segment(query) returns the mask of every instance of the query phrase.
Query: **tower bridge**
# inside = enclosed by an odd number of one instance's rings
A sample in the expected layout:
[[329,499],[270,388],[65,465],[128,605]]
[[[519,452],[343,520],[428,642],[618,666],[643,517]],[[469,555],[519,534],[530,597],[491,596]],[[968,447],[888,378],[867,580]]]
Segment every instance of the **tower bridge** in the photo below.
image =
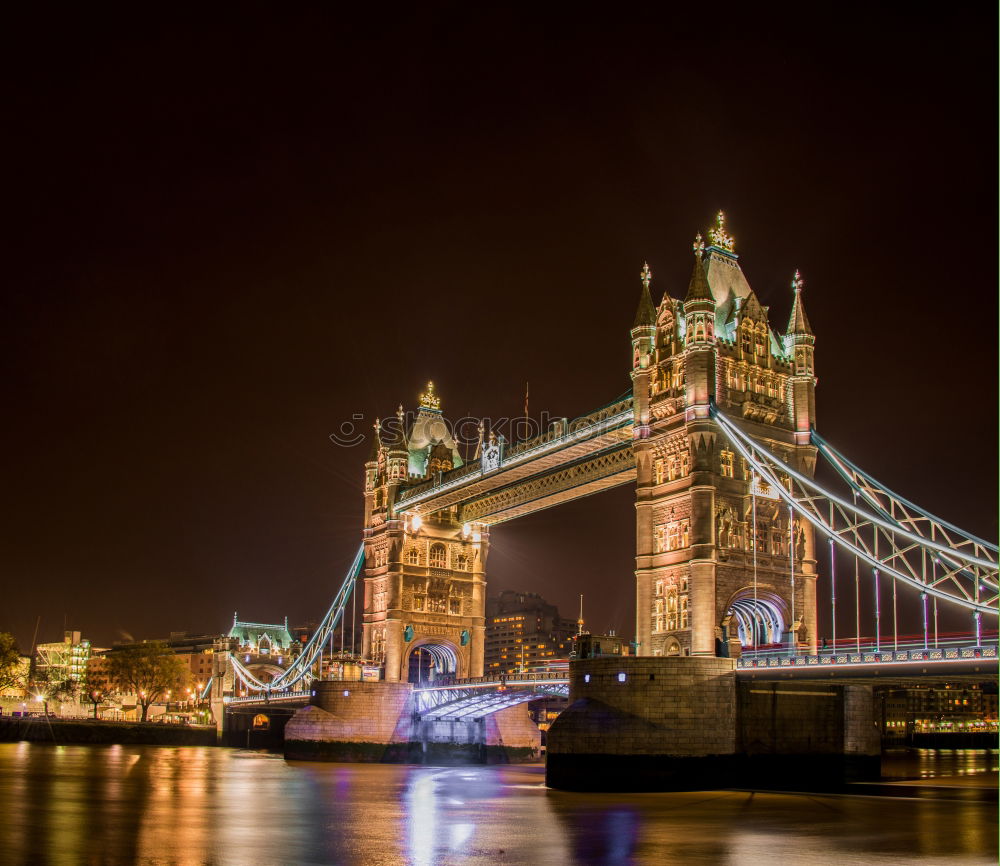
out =
[[[993,630],[998,607],[997,546],[943,521],[890,490],[844,456],[816,432],[816,339],[805,311],[802,278],[797,271],[791,283],[791,309],[784,331],[778,331],[745,276],[721,213],[705,240],[698,234],[686,294],[653,302],[649,266],[641,270],[638,305],[631,332],[631,391],[574,420],[561,419],[533,439],[510,444],[480,424],[476,457],[464,462],[433,384],[428,384],[409,427],[401,405],[394,419],[376,425],[365,470],[363,545],[329,611],[299,660],[270,682],[260,681],[234,657],[231,673],[254,693],[272,695],[303,687],[357,585],[362,592],[362,656],[380,669],[385,684],[454,679],[453,685],[421,689],[415,709],[440,719],[493,710],[506,712],[535,692],[536,686],[482,683],[489,530],[495,525],[622,484],[636,484],[635,646],[638,657],[724,659],[736,676],[759,675],[761,649],[780,644],[784,658],[765,660],[763,667],[840,669],[851,666],[958,662],[967,649],[977,658],[995,658],[996,638],[983,639],[983,616]],[[973,628],[955,660],[938,652],[937,605],[968,610]],[[855,632],[850,653],[837,629],[837,562],[853,560]],[[899,600],[921,612],[922,646],[899,648]],[[860,586],[875,597],[875,646],[862,647]],[[817,617],[817,583],[822,573],[834,616],[824,629]],[[814,480],[820,459],[831,465],[846,489],[828,490]]]

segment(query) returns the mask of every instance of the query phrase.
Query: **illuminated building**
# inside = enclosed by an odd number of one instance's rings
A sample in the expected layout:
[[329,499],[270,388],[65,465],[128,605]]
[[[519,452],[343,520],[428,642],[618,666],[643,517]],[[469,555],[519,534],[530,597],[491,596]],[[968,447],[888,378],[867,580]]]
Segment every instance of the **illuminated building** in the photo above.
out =
[[770,325],[768,308],[761,305],[743,273],[720,212],[706,246],[699,234],[695,242],[693,271],[683,301],[665,293],[657,307],[651,299],[649,266],[642,269],[640,300],[631,333],[637,479],[637,635],[640,655],[737,654],[741,646],[774,644],[793,640],[812,649],[816,645],[815,556],[811,525],[790,516],[775,493],[755,479],[709,417],[711,400],[740,420],[780,458],[811,477],[815,464],[815,448],[809,444],[809,429],[815,422],[814,338],[801,300],[802,280],[797,271],[792,282],[792,308],[785,334],[777,334]]
[[886,688],[880,693],[883,739],[889,744],[904,744],[909,742],[914,733],[957,733],[978,728],[995,731],[997,727],[998,709],[998,697],[995,683],[964,683],[939,687]]
[[554,661],[567,659],[572,651],[576,625],[574,621],[561,618],[555,605],[549,604],[539,594],[510,591],[505,591],[494,597],[488,598],[486,604],[485,673],[513,674],[517,672],[539,670]]
[[[816,651],[816,558],[812,526],[791,513],[771,486],[753,474],[711,416],[713,404],[738,420],[774,457],[808,478],[815,472],[816,448],[809,441],[815,418],[814,338],[802,300],[803,279],[796,271],[791,288],[791,311],[784,334],[777,333],[742,270],[721,213],[706,242],[696,238],[692,273],[683,301],[665,293],[657,306],[652,302],[650,268],[642,269],[640,302],[630,334],[632,394],[568,423],[565,418],[537,437],[511,444],[480,425],[475,459],[465,464],[442,413],[440,397],[429,383],[409,430],[402,407],[387,423],[376,422],[365,473],[363,656],[384,666],[385,680],[425,680],[430,676],[480,677],[485,653],[485,587],[490,525],[636,479],[636,652],[641,655],[738,655],[744,647],[792,643]],[[491,660],[520,666],[520,657]]]
[[54,684],[70,682],[78,686],[86,685],[88,663],[91,653],[90,640],[82,639],[80,631],[66,631],[62,642],[58,642],[39,644],[36,649],[34,677],[38,680]]

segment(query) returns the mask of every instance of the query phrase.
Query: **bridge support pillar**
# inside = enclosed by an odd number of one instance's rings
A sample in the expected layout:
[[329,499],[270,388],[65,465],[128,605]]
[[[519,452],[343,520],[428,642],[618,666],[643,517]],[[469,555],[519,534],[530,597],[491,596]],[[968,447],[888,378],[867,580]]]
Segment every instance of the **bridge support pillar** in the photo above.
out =
[[880,745],[870,687],[827,683],[737,681],[733,659],[693,657],[592,658],[570,663],[570,705],[553,723],[548,735],[546,785],[569,790],[683,790],[728,787],[775,788],[790,787],[802,790],[831,790],[858,779],[877,778],[880,768]]

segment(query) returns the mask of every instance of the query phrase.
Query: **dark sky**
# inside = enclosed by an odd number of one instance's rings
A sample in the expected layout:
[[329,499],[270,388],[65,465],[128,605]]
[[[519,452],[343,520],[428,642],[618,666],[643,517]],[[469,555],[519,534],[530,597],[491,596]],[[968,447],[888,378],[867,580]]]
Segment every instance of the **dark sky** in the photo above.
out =
[[[137,637],[222,630],[232,616],[297,622],[322,616],[359,542],[365,448],[337,448],[328,436],[358,413],[364,428],[436,380],[447,416],[516,414],[530,379],[532,411],[571,416],[603,404],[629,388],[629,335],[644,259],[654,271],[654,295],[685,292],[693,236],[724,208],[748,279],[782,331],[787,320],[792,272],[803,270],[806,308],[817,336],[819,428],[830,441],[910,498],[981,535],[996,537],[996,29],[959,6],[853,11],[833,4],[753,5],[738,15],[720,8],[623,5],[428,5],[347,15],[348,4],[249,5],[188,15],[164,6],[156,19],[51,6],[34,17],[8,18],[5,85],[7,250],[2,306],[3,492],[0,622],[27,646],[40,615],[39,639],[58,638],[65,622],[104,646],[124,631]],[[538,590],[572,616],[578,591],[587,594],[590,625],[632,631],[633,490],[622,488],[494,530],[490,587]]]

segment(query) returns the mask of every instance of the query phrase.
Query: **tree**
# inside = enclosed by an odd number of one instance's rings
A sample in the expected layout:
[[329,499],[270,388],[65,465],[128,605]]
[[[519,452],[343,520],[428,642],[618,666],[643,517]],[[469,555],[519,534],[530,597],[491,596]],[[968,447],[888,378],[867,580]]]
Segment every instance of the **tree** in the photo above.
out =
[[24,672],[22,668],[22,658],[17,646],[14,636],[6,632],[0,632],[0,691],[24,686]]
[[141,721],[146,722],[149,706],[173,690],[179,690],[185,685],[189,668],[162,642],[154,641],[132,644],[116,649],[108,654],[108,679],[123,692],[135,694],[141,710]]
[[65,671],[49,668],[36,668],[31,684],[32,693],[41,697],[46,715],[49,713],[49,702],[68,702],[76,700],[79,692],[79,683],[62,675]]

